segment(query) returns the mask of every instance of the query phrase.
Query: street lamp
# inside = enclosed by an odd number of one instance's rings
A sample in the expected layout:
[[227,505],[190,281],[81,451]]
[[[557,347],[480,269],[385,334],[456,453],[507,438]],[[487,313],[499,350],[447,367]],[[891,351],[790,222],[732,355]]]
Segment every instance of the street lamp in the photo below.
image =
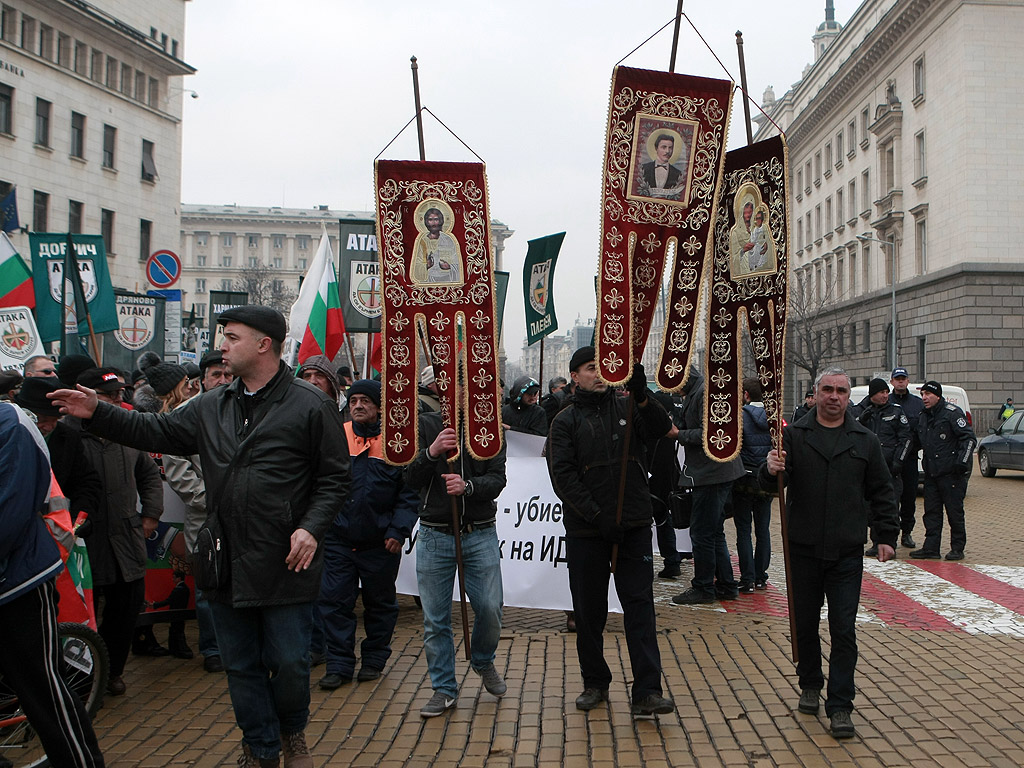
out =
[[897,367],[897,324],[896,301],[897,264],[895,255],[896,247],[896,241],[883,240],[866,235],[856,235],[857,239],[862,242],[875,242],[891,248],[892,267],[891,280],[891,308],[892,340],[892,368]]

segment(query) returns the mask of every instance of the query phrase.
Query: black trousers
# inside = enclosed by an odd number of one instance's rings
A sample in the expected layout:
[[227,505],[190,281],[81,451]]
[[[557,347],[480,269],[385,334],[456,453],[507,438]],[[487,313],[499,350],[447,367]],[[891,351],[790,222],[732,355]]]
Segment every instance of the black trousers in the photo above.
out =
[[[900,511],[900,527],[903,534],[910,534],[915,526],[916,504],[918,481],[918,463],[916,450],[912,450],[907,456],[903,466],[902,477],[902,486],[896,490],[897,500]],[[894,477],[894,487],[897,478]]]
[[[626,641],[634,680],[631,695],[633,701],[638,701],[651,694],[662,695],[660,653],[657,642],[653,593],[653,553],[650,527],[627,529],[624,540],[619,549],[614,577],[616,591],[623,609]],[[603,654],[603,634],[608,614],[608,588],[612,545],[601,538],[569,537],[566,542],[570,587],[575,615],[577,649],[585,688],[608,689],[612,676]]]
[[145,580],[141,579],[128,582],[124,581],[118,569],[117,580],[114,584],[93,587],[94,608],[99,622],[98,632],[106,643],[110,660],[110,678],[122,676],[132,641],[135,634],[135,625],[144,602],[145,594]]
[[4,629],[0,634],[0,669],[4,680],[16,693],[32,727],[38,735],[53,768],[91,768],[105,765],[90,719],[78,697],[69,691],[59,674],[59,666],[62,662],[54,598],[55,586],[52,580],[10,602],[0,605],[0,624]]
[[924,514],[923,519],[926,534],[923,548],[931,552],[940,552],[943,524],[943,508],[945,508],[950,530],[950,550],[963,552],[966,544],[965,512],[963,504],[967,486],[967,475],[957,474],[940,476],[936,478],[926,477],[924,484]]

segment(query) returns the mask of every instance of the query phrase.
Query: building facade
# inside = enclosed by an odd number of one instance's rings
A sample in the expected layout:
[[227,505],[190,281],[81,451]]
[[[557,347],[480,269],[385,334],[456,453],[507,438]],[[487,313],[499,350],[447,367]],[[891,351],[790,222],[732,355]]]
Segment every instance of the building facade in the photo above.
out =
[[[784,130],[788,144],[791,182],[790,339],[800,347],[789,354],[844,366],[860,384],[898,364],[908,368],[912,381],[931,379],[962,386],[970,393],[976,427],[987,428],[997,406],[1024,381],[1024,265],[1016,245],[1024,234],[1021,211],[1024,200],[1024,147],[1011,137],[1024,118],[1017,73],[1024,72],[1024,53],[1018,43],[1024,31],[1023,0],[865,0],[843,28],[828,17],[832,2],[813,38],[815,59],[800,79],[780,100],[766,90],[763,107],[772,119],[760,118],[756,141]],[[789,395],[796,401],[809,384],[809,374],[789,363]]]
[[[2,0],[0,6],[0,198],[15,187],[21,226],[26,230],[103,234],[114,287],[145,291],[144,264],[153,251],[178,246],[180,221],[182,99],[187,92],[182,78],[196,71],[184,61],[185,0],[93,0],[89,4],[72,0]],[[25,231],[12,234],[14,245],[27,256],[30,247]]]

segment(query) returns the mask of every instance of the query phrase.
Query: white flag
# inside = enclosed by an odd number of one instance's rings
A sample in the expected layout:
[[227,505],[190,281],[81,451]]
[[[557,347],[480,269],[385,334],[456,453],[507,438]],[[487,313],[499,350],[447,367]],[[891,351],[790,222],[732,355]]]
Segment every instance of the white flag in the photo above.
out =
[[323,273],[328,260],[333,264],[333,254],[328,235],[324,228],[317,252],[304,277],[296,302],[292,305],[289,316],[289,326],[288,337],[298,342],[302,341],[314,303],[318,294]]

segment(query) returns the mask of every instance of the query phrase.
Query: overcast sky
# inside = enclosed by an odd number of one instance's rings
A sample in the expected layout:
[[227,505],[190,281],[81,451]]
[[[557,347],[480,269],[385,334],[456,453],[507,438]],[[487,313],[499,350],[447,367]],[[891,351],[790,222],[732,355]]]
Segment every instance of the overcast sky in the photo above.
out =
[[[529,240],[563,230],[567,233],[556,270],[554,298],[561,332],[568,331],[578,314],[585,320],[595,315],[592,277],[597,266],[602,162],[611,74],[615,64],[674,15],[676,0],[517,0],[438,0],[428,3],[399,0],[198,0],[188,3],[184,58],[199,71],[183,82],[200,97],[184,100],[182,201],[189,203],[256,205],[373,211],[372,160],[414,114],[409,57],[418,56],[422,102],[487,162],[490,214],[516,232],[506,243],[504,267],[511,275],[505,318],[505,344],[510,360],[518,359],[523,337],[522,266]],[[744,0],[687,0],[684,11],[730,71],[726,74],[684,18],[682,25],[676,72],[740,81],[734,32],[743,31],[749,91],[758,103],[769,84],[781,98],[812,58],[811,34],[824,17],[824,0],[788,0],[784,3]],[[428,115],[424,126],[428,160],[472,161],[476,159]],[[623,62],[627,66],[668,70],[672,25]],[[390,159],[417,159],[416,132],[411,125],[383,156]],[[741,93],[735,92],[729,149],[745,144]],[[837,21],[846,24],[860,0],[835,0]]]

